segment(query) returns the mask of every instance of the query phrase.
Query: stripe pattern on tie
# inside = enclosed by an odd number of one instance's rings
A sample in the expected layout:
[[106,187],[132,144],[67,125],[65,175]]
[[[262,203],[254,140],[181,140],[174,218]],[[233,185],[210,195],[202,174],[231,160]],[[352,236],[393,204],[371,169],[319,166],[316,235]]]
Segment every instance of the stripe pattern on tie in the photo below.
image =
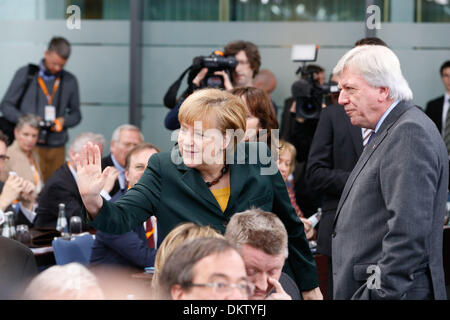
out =
[[[449,155],[450,153],[450,109],[447,113],[446,118],[444,135],[444,139]],[[450,104],[450,99],[448,100],[449,104]]]
[[367,144],[371,135],[372,135],[373,131],[372,129],[364,128],[363,129],[363,146],[364,148]]

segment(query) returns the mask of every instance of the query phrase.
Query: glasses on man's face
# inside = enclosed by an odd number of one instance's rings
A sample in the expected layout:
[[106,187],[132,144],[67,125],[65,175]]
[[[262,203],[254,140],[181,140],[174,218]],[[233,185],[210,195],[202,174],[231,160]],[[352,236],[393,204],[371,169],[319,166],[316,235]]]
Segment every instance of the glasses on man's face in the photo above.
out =
[[254,292],[255,288],[255,287],[252,283],[248,282],[239,283],[235,284],[233,283],[219,282],[215,282],[213,283],[202,283],[204,284],[190,283],[189,286],[192,287],[207,287],[212,288],[214,293],[221,294],[225,294],[230,292],[233,288],[237,288],[240,292],[244,294],[248,297],[252,296]]
[[5,155],[0,155],[0,161],[4,161],[9,160],[9,156]]

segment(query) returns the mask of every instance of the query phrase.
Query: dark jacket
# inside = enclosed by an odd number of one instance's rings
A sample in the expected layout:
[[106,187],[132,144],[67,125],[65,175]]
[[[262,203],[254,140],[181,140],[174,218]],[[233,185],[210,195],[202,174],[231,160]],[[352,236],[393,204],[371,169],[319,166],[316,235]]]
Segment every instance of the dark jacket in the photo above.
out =
[[37,267],[34,255],[31,250],[22,244],[16,241],[0,236],[0,300],[7,299],[17,299],[26,287],[33,276],[37,275]]
[[306,172],[306,178],[308,182],[308,186],[315,192],[323,196],[323,200],[322,209],[323,213],[321,218],[318,231],[317,248],[319,252],[330,257],[331,255],[331,240],[332,228],[334,217],[338,203],[346,182],[357,161],[363,150],[362,133],[361,128],[352,125],[349,118],[346,113],[343,106],[334,104],[336,105],[330,105],[323,109],[311,145]]
[[156,254],[156,250],[148,247],[144,227],[141,225],[131,231],[121,235],[108,234],[97,230],[96,237],[92,250],[90,261],[90,266],[109,265],[116,265],[124,267],[130,267],[138,269],[142,269],[154,266]]
[[[103,201],[103,206],[95,219],[89,223],[95,228],[106,232],[119,234],[129,231],[148,219],[151,215],[155,215],[158,220],[158,226],[162,240],[172,229],[181,223],[190,222],[195,222],[202,225],[209,225],[223,233],[226,225],[234,213],[246,210],[253,206],[275,213],[285,225],[289,235],[289,257],[285,266],[285,271],[292,276],[303,292],[318,287],[316,265],[304,233],[303,224],[299,219],[290,203],[289,197],[283,180],[276,166],[276,161],[271,161],[276,173],[264,175],[261,170],[267,170],[267,166],[262,166],[258,160],[255,164],[249,164],[249,153],[256,154],[260,151],[266,153],[268,149],[264,143],[241,143],[238,147],[233,164],[230,164],[230,197],[224,213],[198,171],[185,166],[177,148],[172,151],[174,155],[171,160],[171,152],[152,154],[147,167],[138,183],[115,203]],[[244,160],[242,164],[237,164],[236,158],[239,153],[239,159]],[[245,158],[240,156],[245,152]],[[258,144],[261,149],[257,150]]]
[[[56,170],[53,174],[46,182],[38,200],[39,205],[36,211],[37,215],[34,223],[35,227],[42,228],[56,228],[56,226],[58,215],[58,206],[60,203],[64,203],[67,220],[69,223],[71,216],[81,216],[82,199],[79,193],[77,184],[67,164],[65,164]],[[87,230],[87,225],[83,224],[83,230]]]
[[436,125],[440,133],[442,130],[442,117],[444,101],[444,96],[442,96],[428,102],[426,107],[425,112]]
[[[43,93],[37,81],[38,75],[37,72],[24,94],[20,105],[18,105],[27,81],[28,71],[28,66],[24,66],[17,71],[6,92],[0,105],[0,109],[4,117],[13,123],[17,123],[19,117],[25,114],[29,113],[37,115],[44,119],[45,117],[45,107],[48,103],[47,99]],[[63,131],[61,132],[50,132],[48,135],[48,146],[56,147],[64,145],[68,140],[68,133],[67,129],[75,126],[80,123],[81,119],[80,105],[78,85],[76,77],[68,71],[62,70],[60,86],[55,94],[53,103],[56,108],[56,117],[64,117],[65,121]],[[53,86],[55,80],[44,81],[51,94]]]

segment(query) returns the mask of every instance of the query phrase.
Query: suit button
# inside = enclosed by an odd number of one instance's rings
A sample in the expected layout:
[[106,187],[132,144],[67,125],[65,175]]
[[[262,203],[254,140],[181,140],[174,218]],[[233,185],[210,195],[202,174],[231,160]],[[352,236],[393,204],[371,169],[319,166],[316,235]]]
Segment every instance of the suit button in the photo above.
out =
[[333,232],[332,235],[333,238],[335,238],[336,234],[336,232]]

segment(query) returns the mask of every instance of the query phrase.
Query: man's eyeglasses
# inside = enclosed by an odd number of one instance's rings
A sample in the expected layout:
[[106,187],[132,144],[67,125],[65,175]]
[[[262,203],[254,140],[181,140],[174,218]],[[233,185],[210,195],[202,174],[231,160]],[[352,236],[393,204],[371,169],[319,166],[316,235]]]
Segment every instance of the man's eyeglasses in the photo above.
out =
[[214,293],[223,294],[230,292],[233,288],[237,288],[241,292],[249,297],[253,295],[255,288],[255,286],[251,283],[249,282],[233,284],[235,283],[215,282],[213,283],[205,283],[201,284],[193,283],[188,284],[189,287],[208,287],[213,288]]
[[9,156],[5,155],[0,155],[0,160],[3,161],[8,160],[11,158]]

